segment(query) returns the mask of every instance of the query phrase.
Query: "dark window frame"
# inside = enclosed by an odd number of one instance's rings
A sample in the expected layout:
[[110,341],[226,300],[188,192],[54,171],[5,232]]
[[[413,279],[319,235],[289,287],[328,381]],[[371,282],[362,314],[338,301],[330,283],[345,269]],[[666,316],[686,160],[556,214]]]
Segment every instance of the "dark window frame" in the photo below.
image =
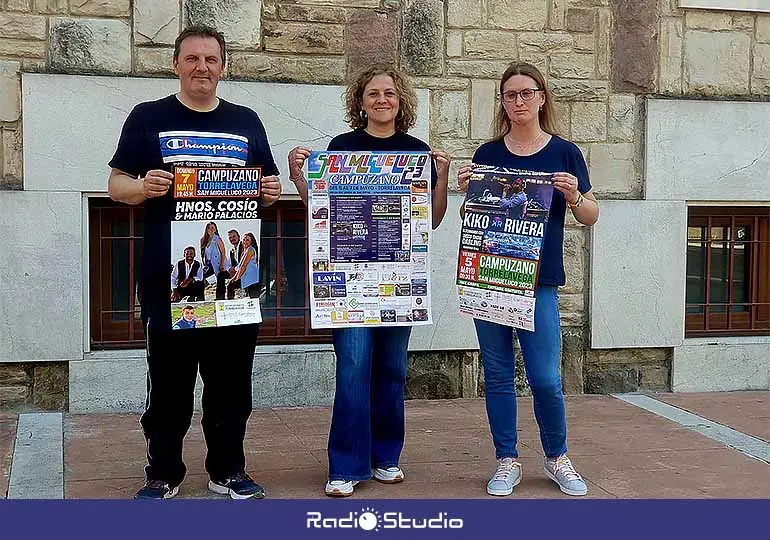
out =
[[[136,275],[138,271],[138,264],[136,260],[137,246],[136,241],[143,237],[136,234],[137,222],[144,217],[144,208],[114,202],[106,198],[89,197],[88,202],[89,236],[89,275],[90,339],[91,349],[119,349],[145,347],[144,331],[137,299]],[[116,309],[112,302],[114,293],[113,284],[114,278],[112,270],[113,256],[112,241],[128,241],[128,274],[127,283],[134,284],[123,293],[128,295],[128,306],[134,305],[134,309]],[[117,234],[104,229],[110,216],[117,217],[123,214],[128,214],[128,234]]]
[[[685,338],[708,337],[770,335],[770,239],[770,207],[728,207],[694,206],[688,208],[688,268],[685,313]],[[723,277],[714,278],[714,270],[717,266],[714,261],[715,250],[720,250],[726,261],[726,284],[727,296],[726,301],[713,301],[712,281],[725,282]],[[691,250],[701,250],[702,270],[694,280],[690,273]],[[740,250],[745,264],[743,273],[739,276],[736,267],[736,255]],[[746,297],[745,301],[736,298],[736,290],[740,284]],[[746,239],[739,238],[739,229],[750,230],[750,237]],[[697,279],[703,282],[703,287],[694,288]],[[699,301],[692,301],[695,291],[701,297]],[[696,229],[700,229],[700,235],[692,234]]]

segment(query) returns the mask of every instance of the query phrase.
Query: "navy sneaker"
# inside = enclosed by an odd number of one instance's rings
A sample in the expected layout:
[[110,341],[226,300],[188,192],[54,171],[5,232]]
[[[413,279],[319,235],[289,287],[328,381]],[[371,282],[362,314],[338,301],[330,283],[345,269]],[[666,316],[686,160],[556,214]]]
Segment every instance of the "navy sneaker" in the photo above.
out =
[[218,480],[211,479],[208,484],[209,490],[222,495],[229,495],[231,499],[265,498],[265,490],[259,485],[245,472],[241,472],[230,476],[226,479]]
[[168,483],[158,480],[148,480],[142,488],[135,494],[134,499],[169,499],[174,497],[179,492],[179,486],[171,487]]

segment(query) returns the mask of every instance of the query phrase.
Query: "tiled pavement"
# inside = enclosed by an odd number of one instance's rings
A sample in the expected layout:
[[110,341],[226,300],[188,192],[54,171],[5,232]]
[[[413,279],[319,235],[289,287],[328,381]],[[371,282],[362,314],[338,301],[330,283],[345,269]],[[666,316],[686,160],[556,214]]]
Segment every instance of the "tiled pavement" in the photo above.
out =
[[755,437],[770,441],[770,403],[767,392],[731,392],[676,394],[656,394],[652,397],[684,409]]
[[10,469],[17,427],[17,415],[0,413],[0,495],[4,495],[7,491],[10,473]]
[[[611,396],[568,396],[567,401],[570,456],[589,484],[589,498],[770,498],[770,465],[680,425]],[[383,485],[373,481],[360,484],[355,495],[362,498],[485,498],[485,484],[496,463],[482,399],[407,401],[407,435],[401,463],[408,479],[400,485]],[[248,471],[265,487],[270,498],[322,498],[326,471],[326,446],[330,408],[278,408],[254,411],[249,422],[246,444]],[[130,498],[142,482],[146,448],[137,415],[64,415],[64,498]],[[770,391],[697,394],[656,394],[652,397],[770,442]],[[519,398],[520,452],[524,477],[513,498],[567,498],[542,473],[542,454],[530,398]],[[180,490],[180,497],[209,497],[203,466],[205,451],[199,418],[196,414],[184,447],[188,475]],[[0,494],[5,492],[16,418],[0,415]]]

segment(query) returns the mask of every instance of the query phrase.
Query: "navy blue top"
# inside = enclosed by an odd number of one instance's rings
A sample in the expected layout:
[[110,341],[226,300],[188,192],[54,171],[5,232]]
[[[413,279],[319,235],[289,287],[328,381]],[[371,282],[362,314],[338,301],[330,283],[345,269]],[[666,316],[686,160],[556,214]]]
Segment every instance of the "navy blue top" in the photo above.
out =
[[[273,158],[263,124],[255,112],[249,108],[231,103],[220,98],[218,107],[208,112],[198,112],[184,106],[173,94],[159,100],[141,103],[135,106],[125,121],[115,153],[108,165],[131,175],[143,175],[152,169],[162,169],[173,173],[174,166],[262,167],[263,176],[278,175],[278,170]],[[143,242],[142,307],[157,320],[170,319],[166,327],[171,327],[169,305],[168,278],[171,265],[171,222],[174,216],[173,187],[165,196],[148,199],[144,202],[145,233]]]
[[[586,194],[591,188],[587,167],[581,151],[575,144],[554,135],[544,148],[531,156],[519,156],[512,153],[506,146],[502,139],[488,142],[479,147],[473,157],[473,163],[485,165],[552,173],[567,172],[577,177],[579,191]],[[538,285],[560,286],[565,284],[565,276],[563,264],[563,250],[564,224],[566,209],[566,199],[560,191],[554,189],[552,202],[541,253],[541,262],[538,279]]]

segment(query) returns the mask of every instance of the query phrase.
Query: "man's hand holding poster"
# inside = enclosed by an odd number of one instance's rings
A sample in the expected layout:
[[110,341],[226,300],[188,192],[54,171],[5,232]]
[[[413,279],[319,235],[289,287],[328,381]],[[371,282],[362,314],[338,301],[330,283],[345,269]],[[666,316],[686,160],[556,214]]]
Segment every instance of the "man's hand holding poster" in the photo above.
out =
[[490,167],[476,165],[469,183],[461,232],[457,277],[460,312],[481,319],[528,330],[534,330],[535,290],[541,253],[553,193],[552,174]]
[[432,232],[430,200],[431,159],[428,153],[313,152],[308,159],[308,205],[311,328],[431,324],[429,243]]

